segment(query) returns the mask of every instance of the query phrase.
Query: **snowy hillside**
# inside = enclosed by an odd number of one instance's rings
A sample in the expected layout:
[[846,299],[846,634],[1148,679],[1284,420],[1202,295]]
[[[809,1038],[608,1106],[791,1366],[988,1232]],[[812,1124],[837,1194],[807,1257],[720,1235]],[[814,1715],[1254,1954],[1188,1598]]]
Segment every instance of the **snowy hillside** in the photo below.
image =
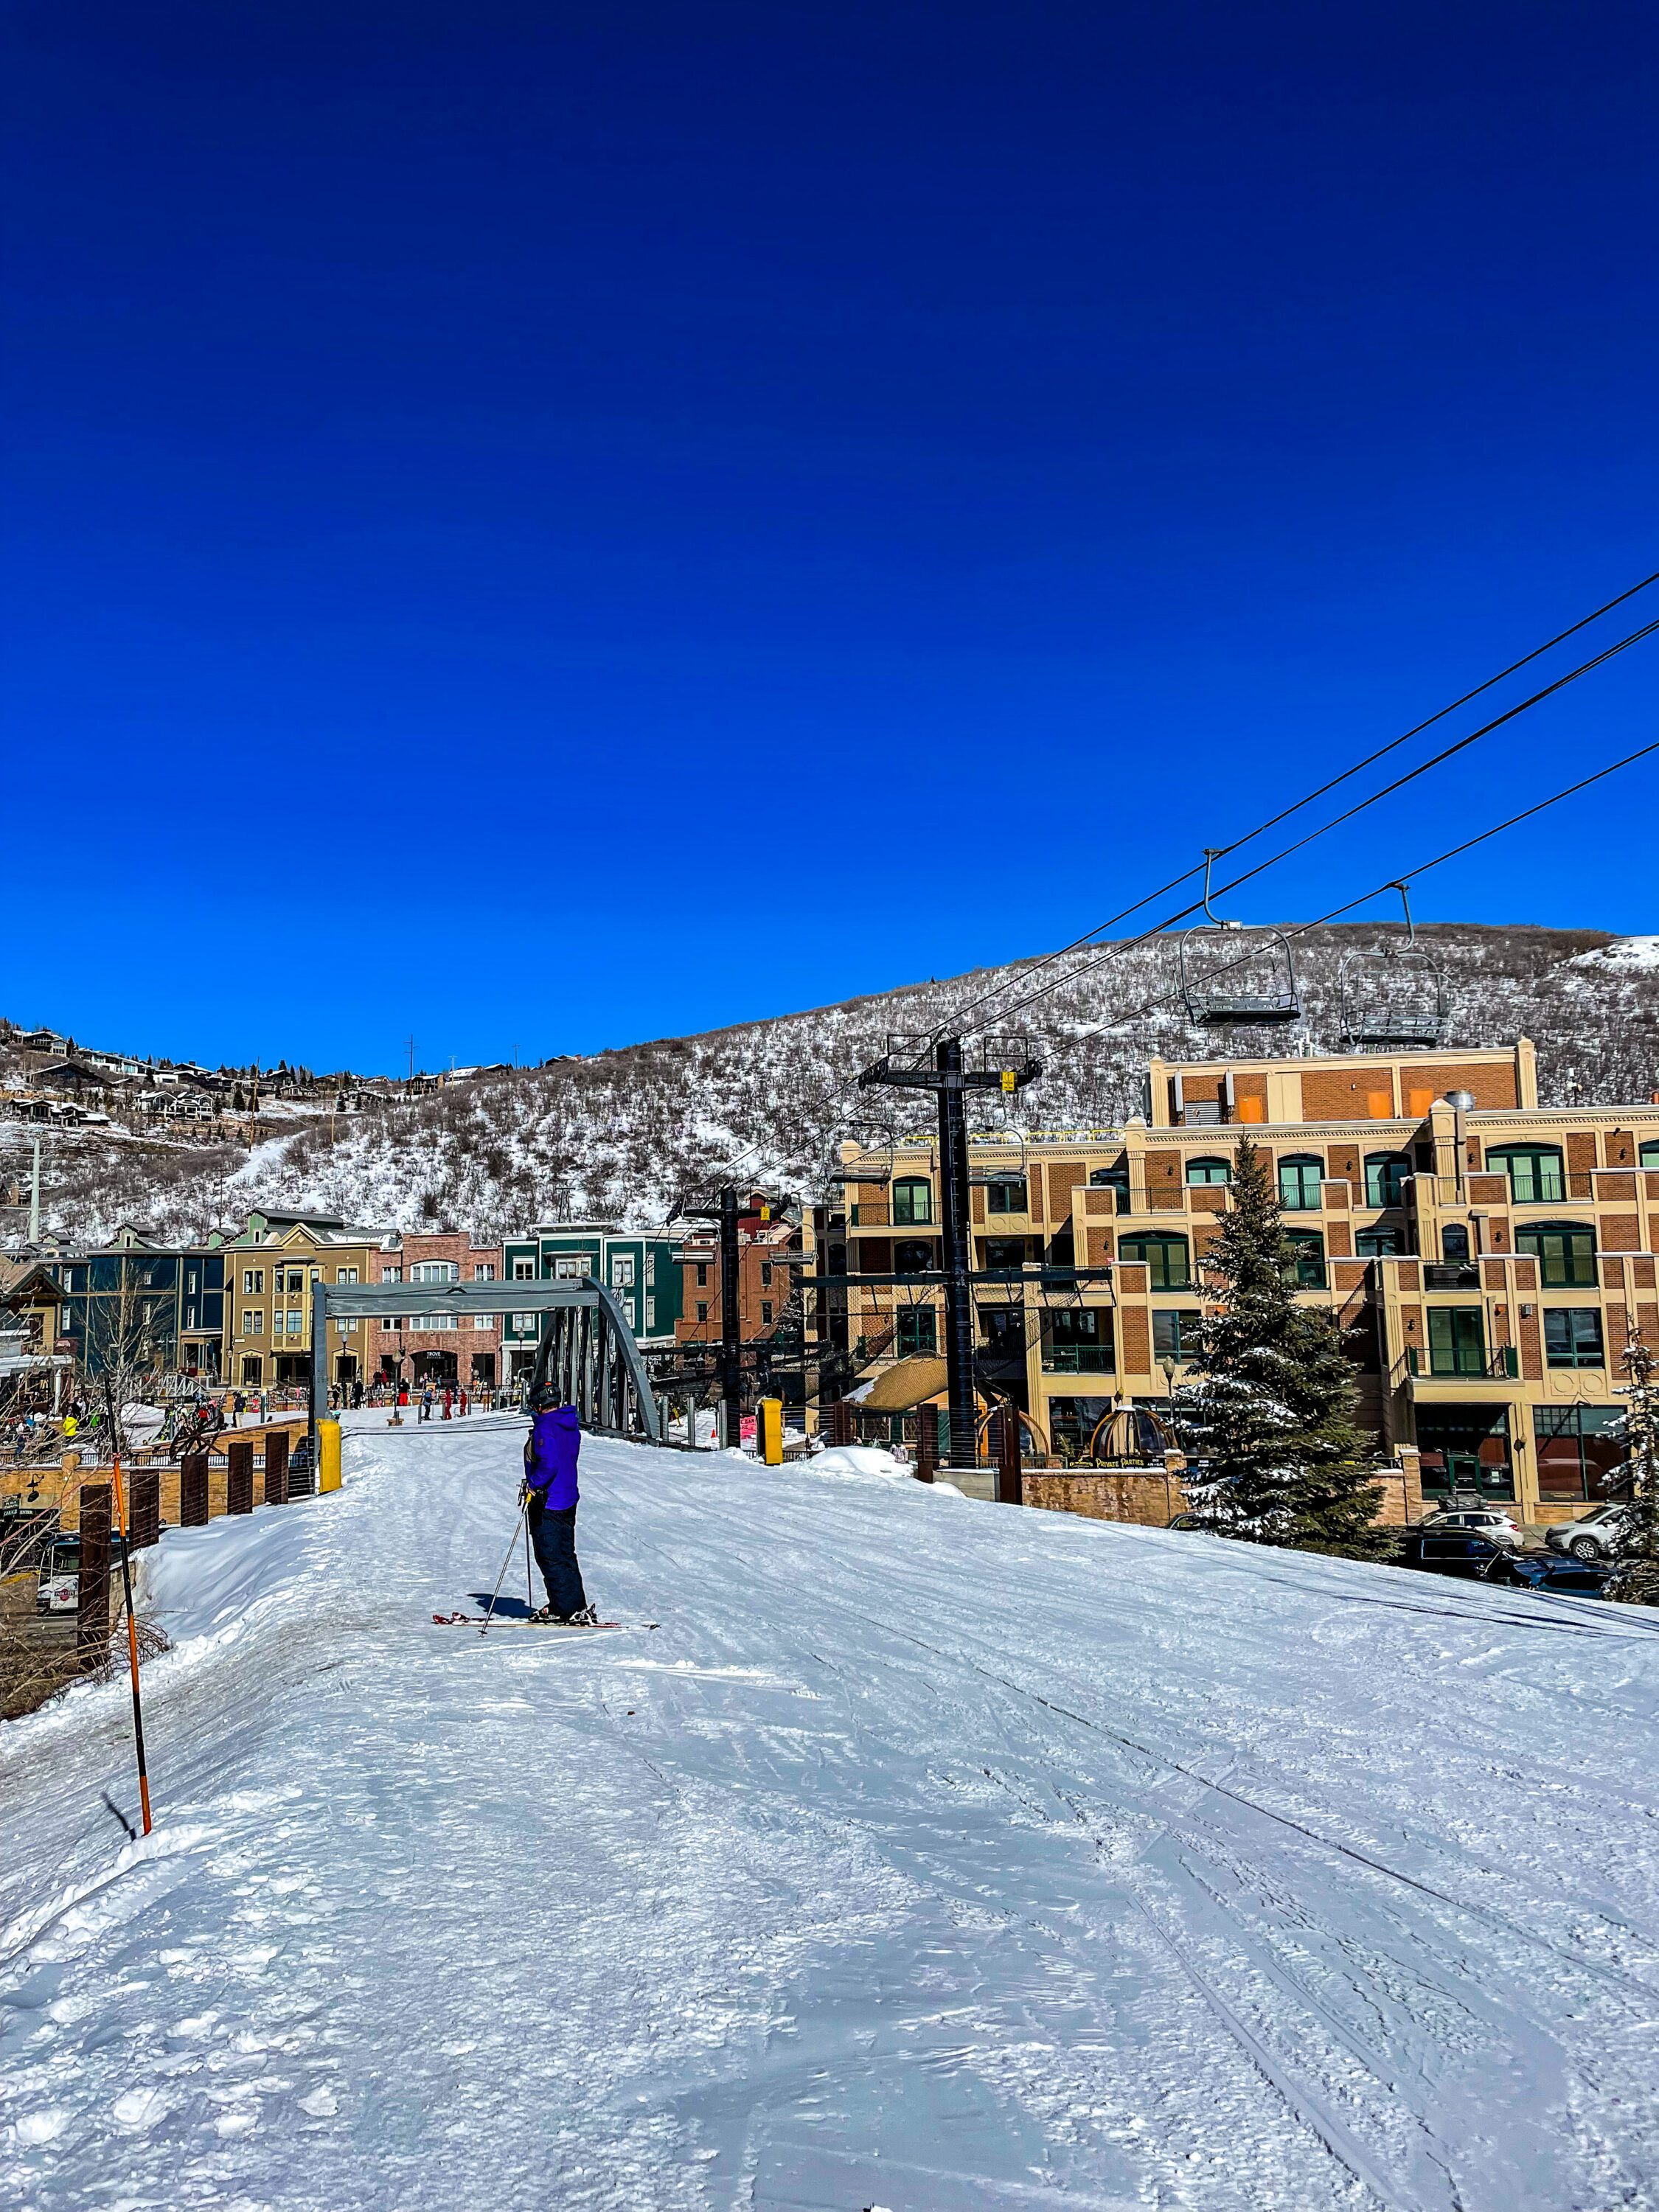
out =
[[178,1648],[147,1671],[157,1833],[127,1846],[100,1796],[132,1805],[127,1691],[90,1685],[0,1736],[0,2208],[56,2212],[95,2204],[415,2212],[887,2207],[893,2212],[1584,2212],[1659,2197],[1655,2024],[1659,2002],[1659,1636],[1638,1613],[966,1501],[902,1480],[785,1473],[588,1442],[583,1558],[600,1605],[635,1626],[588,1638],[434,1628],[428,1617],[487,1591],[511,1522],[520,1437],[483,1422],[459,1432],[359,1432],[340,1496],[164,1537],[154,1588]]
[[[599,1212],[645,1226],[662,1219],[673,1197],[730,1160],[799,1192],[818,1191],[836,1142],[871,1102],[849,1079],[884,1048],[888,1031],[926,1031],[994,984],[1010,986],[975,1017],[1006,1028],[1000,1011],[1021,997],[1017,969],[989,971],[811,1012],[520,1072],[485,1073],[404,1109],[362,1119],[313,1115],[254,1158],[197,1145],[79,1138],[59,1150],[48,1178],[47,1219],[63,1233],[89,1240],[130,1217],[170,1235],[193,1235],[255,1200],[328,1207],[379,1225],[459,1223],[495,1236],[546,1218]],[[1452,982],[1451,1042],[1471,1046],[1508,1043],[1522,1032],[1537,1040],[1545,1100],[1644,1101],[1659,1085],[1659,967],[1652,939],[1610,940],[1604,933],[1445,926],[1422,932]],[[1041,1040],[1048,1073],[1021,1101],[1033,1127],[1112,1122],[1138,1108],[1141,1071],[1151,1053],[1196,1057],[1206,1048],[1171,1004],[1172,953],[1166,939],[1078,973],[1097,951],[1042,972],[1075,978],[1021,1017]],[[1383,942],[1384,932],[1357,929],[1321,932],[1299,941],[1297,956],[1315,1048],[1337,1048],[1337,969],[1347,951]]]

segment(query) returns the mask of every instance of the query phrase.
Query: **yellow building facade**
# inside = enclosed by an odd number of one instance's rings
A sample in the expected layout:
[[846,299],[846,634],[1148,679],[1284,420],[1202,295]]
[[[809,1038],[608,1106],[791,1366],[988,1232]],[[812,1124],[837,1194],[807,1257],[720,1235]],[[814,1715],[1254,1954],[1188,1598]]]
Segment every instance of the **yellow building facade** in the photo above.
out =
[[[1352,1333],[1363,1414],[1401,1468],[1408,1502],[1505,1501],[1534,1525],[1574,1517],[1603,1498],[1619,1461],[1620,1356],[1633,1334],[1659,1350],[1659,1105],[1540,1108],[1532,1043],[1500,1049],[1150,1064],[1143,1112],[1119,1129],[1041,1132],[971,1150],[978,1376],[984,1398],[1010,1395],[1029,1417],[1036,1450],[1056,1463],[1086,1462],[1114,1412],[1164,1408],[1192,1360],[1194,1330],[1211,1300],[1202,1262],[1227,1206],[1234,1146],[1248,1134],[1265,1155],[1295,1253],[1301,1297],[1332,1307]],[[846,1213],[819,1215],[819,1243],[843,1243],[848,1275],[925,1273],[940,1265],[936,1147],[902,1144],[878,1154],[844,1146]],[[845,1295],[856,1374],[890,1402],[903,1395],[880,1380],[901,1359],[933,1358],[943,1346],[943,1299],[932,1285],[849,1284]]]

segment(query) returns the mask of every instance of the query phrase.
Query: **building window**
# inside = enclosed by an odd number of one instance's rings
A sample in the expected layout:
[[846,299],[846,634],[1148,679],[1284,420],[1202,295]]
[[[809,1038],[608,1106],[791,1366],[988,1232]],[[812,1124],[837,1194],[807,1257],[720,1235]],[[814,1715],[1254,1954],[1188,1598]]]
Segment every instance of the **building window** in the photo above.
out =
[[246,1338],[261,1335],[264,1332],[264,1322],[262,1312],[255,1310],[245,1310],[242,1316],[241,1333]]
[[1647,1141],[1640,1146],[1639,1163],[1644,1169],[1659,1170],[1659,1141]]
[[556,1257],[554,1267],[555,1280],[575,1280],[591,1277],[592,1270],[592,1255],[585,1254],[562,1255]]
[[1155,1310],[1152,1315],[1152,1346],[1155,1363],[1168,1359],[1184,1364],[1197,1357],[1201,1316],[1198,1310]]
[[1486,1372],[1483,1311],[1480,1307],[1455,1308],[1436,1307],[1429,1309],[1428,1323],[1431,1373],[1436,1376],[1479,1376]]
[[893,1184],[891,1220],[896,1225],[923,1225],[932,1223],[932,1188],[929,1182],[922,1178],[908,1177],[900,1179]]
[[1165,1234],[1140,1234],[1120,1239],[1120,1259],[1128,1262],[1141,1262],[1147,1265],[1149,1285],[1153,1291],[1191,1286],[1188,1242],[1184,1237]]
[[533,1312],[515,1312],[512,1316],[512,1323],[515,1333],[521,1335],[533,1335],[538,1333],[538,1316]]
[[1280,1159],[1278,1169],[1279,1201],[1281,1211],[1319,1210],[1322,1203],[1321,1184],[1324,1173],[1324,1163],[1315,1156],[1294,1156]]
[[656,1325],[656,1301],[653,1295],[647,1293],[645,1303],[646,1327],[648,1333],[654,1331]]
[[400,1265],[390,1266],[382,1265],[380,1280],[385,1283],[400,1283],[403,1279],[403,1271]]
[[620,1288],[634,1286],[635,1273],[635,1257],[631,1255],[612,1254],[611,1266],[611,1286]]
[[512,1279],[516,1280],[525,1280],[534,1279],[536,1275],[536,1263],[532,1258],[523,1256],[515,1256],[512,1263]]
[[1292,1255],[1291,1278],[1297,1288],[1323,1289],[1326,1283],[1324,1238],[1319,1231],[1293,1231],[1285,1233]]
[[413,1264],[410,1269],[410,1280],[413,1283],[444,1283],[459,1280],[459,1263],[447,1261],[428,1261]]
[[1208,1186],[1230,1184],[1231,1178],[1231,1163],[1221,1158],[1200,1158],[1189,1160],[1186,1169],[1186,1182],[1190,1185]]
[[1538,1491],[1540,1501],[1603,1500],[1620,1486],[1614,1479],[1628,1455],[1623,1436],[1624,1408],[1613,1407],[1570,1406],[1562,1407],[1535,1407],[1533,1413]]
[[1368,1155],[1364,1163],[1366,1205],[1375,1207],[1395,1207],[1403,1204],[1405,1182],[1413,1167],[1408,1155],[1399,1153],[1378,1153]]
[[187,1270],[185,1287],[187,1295],[194,1296],[198,1290],[198,1270],[193,1267]]
[[263,1295],[264,1285],[264,1269],[245,1269],[243,1274],[243,1291],[245,1295]]
[[477,1281],[488,1282],[494,1281],[496,1278],[496,1270],[493,1262],[477,1262],[473,1267],[473,1279]]
[[937,1266],[937,1249],[931,1240],[909,1239],[898,1241],[894,1247],[893,1265],[895,1273],[903,1275],[921,1273]]
[[1358,1231],[1355,1240],[1358,1257],[1367,1258],[1399,1255],[1403,1249],[1400,1230],[1391,1226],[1382,1226]]
[[708,1279],[708,1263],[700,1262],[696,1264],[696,1286],[700,1288],[707,1287]]
[[769,1326],[773,1322],[774,1302],[763,1300],[761,1305],[761,1318],[763,1326]]
[[1442,1250],[1443,1261],[1452,1264],[1466,1264],[1471,1260],[1470,1234],[1468,1227],[1462,1224],[1449,1223],[1443,1226],[1442,1233]]
[[475,1314],[472,1317],[472,1326],[476,1331],[488,1331],[494,1326],[495,1316],[484,1314]]
[[1488,1171],[1509,1175],[1512,1200],[1517,1203],[1559,1203],[1567,1194],[1562,1153],[1558,1147],[1514,1146],[1495,1148],[1487,1153]]
[[1545,1339],[1548,1364],[1553,1368],[1602,1368],[1605,1363],[1601,1316],[1598,1309],[1548,1309],[1544,1313]]
[[696,1319],[700,1323],[706,1323],[708,1318],[708,1305],[707,1301],[696,1301],[695,1308]]
[[359,1269],[355,1267],[339,1268],[335,1278],[337,1283],[342,1285],[357,1285],[360,1279]]
[[993,1237],[987,1240],[985,1247],[985,1265],[988,1269],[995,1270],[1018,1269],[1024,1266],[1026,1255],[1026,1240],[1022,1237]]
[[1115,1370],[1111,1314],[1108,1309],[1079,1307],[1058,1309],[1042,1316],[1042,1364],[1044,1371],[1060,1373],[1109,1373]]
[[656,1253],[653,1248],[647,1251],[645,1258],[645,1283],[647,1288],[654,1286],[656,1279]]
[[1027,1212],[1029,1204],[1027,1184],[1024,1179],[1011,1181],[995,1181],[988,1185],[987,1197],[988,1211],[991,1213],[1024,1215]]
[[1594,1229],[1585,1224],[1556,1224],[1524,1226],[1516,1231],[1516,1249],[1539,1259],[1540,1284],[1545,1287],[1592,1287],[1597,1281]]
[[760,1271],[763,1287],[769,1287],[772,1282],[773,1275],[772,1263],[763,1261]]
[[937,1322],[934,1309],[918,1306],[902,1309],[896,1316],[896,1348],[900,1357],[933,1355],[937,1347]]

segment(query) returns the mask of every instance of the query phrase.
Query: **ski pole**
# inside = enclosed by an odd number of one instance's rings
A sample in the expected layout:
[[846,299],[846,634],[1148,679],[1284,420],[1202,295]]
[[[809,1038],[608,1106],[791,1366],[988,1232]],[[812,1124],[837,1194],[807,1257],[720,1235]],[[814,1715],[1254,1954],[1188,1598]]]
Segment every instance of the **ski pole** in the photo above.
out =
[[524,1508],[521,1498],[518,1505],[514,1528],[496,1580],[481,1632],[481,1636],[486,1636],[493,1616],[494,1607],[518,1541],[519,1523],[523,1518]]

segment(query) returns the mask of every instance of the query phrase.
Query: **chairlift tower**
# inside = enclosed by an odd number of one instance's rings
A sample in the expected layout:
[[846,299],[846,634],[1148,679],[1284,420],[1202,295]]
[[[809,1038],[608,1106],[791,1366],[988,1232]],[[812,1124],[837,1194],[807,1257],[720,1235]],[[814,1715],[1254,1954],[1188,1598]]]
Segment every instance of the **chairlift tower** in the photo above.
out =
[[916,1048],[927,1042],[890,1036],[888,1052],[860,1075],[860,1087],[890,1087],[933,1091],[938,1104],[942,1255],[945,1308],[948,1428],[952,1463],[970,1463],[975,1449],[976,1407],[974,1368],[975,1332],[971,1285],[972,1264],[966,1094],[969,1090],[1015,1093],[1040,1076],[1042,1068],[1031,1055],[1030,1039],[985,1040],[981,1067],[967,1068],[960,1037],[946,1038],[934,1044],[931,1067]]

